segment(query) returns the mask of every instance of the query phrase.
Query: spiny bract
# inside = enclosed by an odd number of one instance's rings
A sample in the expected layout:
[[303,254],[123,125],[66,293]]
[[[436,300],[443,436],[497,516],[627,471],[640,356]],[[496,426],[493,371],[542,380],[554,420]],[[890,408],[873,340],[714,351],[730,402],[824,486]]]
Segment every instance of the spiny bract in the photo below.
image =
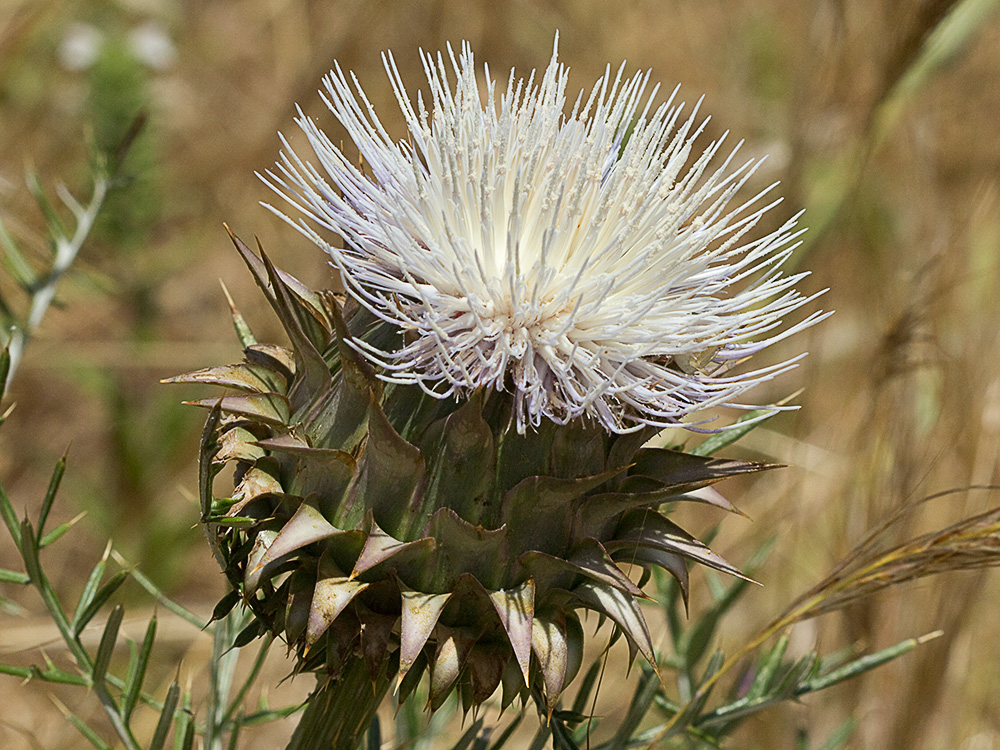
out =
[[[351,301],[343,305],[333,293],[312,291],[236,241],[237,246],[288,333],[292,349],[257,343],[234,311],[245,352],[243,363],[198,371],[168,381],[222,385],[240,394],[195,402],[212,410],[202,440],[201,489],[204,522],[235,592],[220,605],[219,615],[241,598],[259,617],[245,637],[271,632],[283,637],[298,657],[298,670],[325,671],[335,678],[348,659],[365,659],[374,679],[388,664],[399,673],[401,700],[414,689],[422,672],[430,668],[430,706],[435,709],[456,688],[466,708],[482,703],[502,684],[504,706],[534,685],[551,709],[581,663],[583,635],[577,609],[591,609],[613,620],[633,650],[652,662],[654,649],[638,602],[645,595],[617,565],[662,566],[677,578],[686,599],[689,559],[738,576],[740,572],[657,511],[665,501],[707,500],[686,494],[728,476],[765,467],[643,446],[655,430],[618,435],[585,418],[563,426],[548,421],[523,435],[515,429],[514,402],[510,393],[482,390],[463,400],[430,398],[417,386],[381,382],[355,350],[359,339],[385,347],[400,344],[400,331]],[[236,466],[232,497],[215,498],[212,481],[227,463]]]

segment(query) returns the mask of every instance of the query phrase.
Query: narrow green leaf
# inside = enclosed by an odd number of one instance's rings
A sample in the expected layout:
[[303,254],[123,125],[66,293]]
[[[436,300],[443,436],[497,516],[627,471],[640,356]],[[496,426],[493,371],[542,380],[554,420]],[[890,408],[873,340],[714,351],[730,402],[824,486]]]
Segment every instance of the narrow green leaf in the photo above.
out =
[[527,750],[544,750],[544,749],[551,734],[551,724],[540,726]]
[[184,744],[187,738],[188,728],[193,725],[193,714],[191,710],[191,692],[188,690],[181,695],[180,708],[175,717],[174,744],[175,750],[184,750]]
[[273,641],[273,635],[267,635],[262,643],[254,662],[248,674],[227,709],[220,726],[230,721],[234,715],[239,709],[260,673],[270,647]]
[[826,742],[818,750],[841,750],[846,747],[857,726],[857,720],[853,717],[848,717],[828,738]]
[[679,705],[661,693],[659,693],[654,697],[654,702],[668,718],[677,714],[680,709]]
[[757,675],[747,694],[747,698],[751,700],[764,696],[769,690],[786,652],[790,639],[787,633],[781,635],[773,648],[769,650],[761,665]]
[[183,738],[179,746],[180,750],[192,750],[194,744],[195,732],[195,722],[192,720],[187,723],[183,736]]
[[[11,358],[8,346],[6,342],[0,352],[0,400],[2,400],[6,392],[7,381],[11,364]],[[4,422],[4,417],[0,414],[0,424]]]
[[169,689],[158,722],[149,746],[149,750],[163,750],[170,727],[173,722],[175,712],[177,707],[180,694],[180,685],[174,680]]
[[525,716],[525,712],[521,711],[517,715],[489,748],[489,750],[501,750],[522,722]]
[[239,737],[242,726],[242,713],[236,717],[236,718],[232,726],[227,750],[237,750]]
[[44,527],[46,522],[65,471],[66,467],[66,453],[56,463],[39,514],[36,535],[40,548],[45,546],[42,542]]
[[41,571],[37,545],[35,541],[34,529],[30,521],[26,518],[20,522],[19,546],[27,573],[36,586],[42,585],[45,579]]
[[97,685],[103,685],[111,658],[117,641],[119,629],[124,615],[124,608],[120,605],[116,605],[108,619],[97,651],[92,672],[93,682]]
[[575,742],[563,723],[555,720],[551,722],[553,745],[554,750],[580,750],[579,745]]
[[99,750],[111,750],[111,746],[99,737],[94,730],[89,727],[82,719],[67,710],[64,715],[70,722],[88,741],[91,745]]
[[153,646],[157,625],[157,619],[155,615],[149,621],[141,648],[134,654],[130,661],[122,696],[121,709],[121,717],[128,722],[141,693],[141,689]]
[[452,746],[451,750],[467,750],[471,745],[476,736],[483,725],[483,719],[479,718],[466,730],[456,743]]
[[908,639],[880,651],[859,658],[838,669],[808,681],[800,686],[796,691],[796,695],[819,691],[849,679],[853,678],[895,659],[912,650],[925,641],[927,637],[916,639]]
[[[694,693],[694,697],[687,705],[678,722],[678,726],[686,727],[689,732],[694,730],[693,724],[699,717],[705,704],[713,691],[714,684],[703,692],[699,686]],[[713,654],[708,663],[698,685],[703,685],[715,676],[725,661],[722,649],[717,649]]]
[[4,569],[0,569],[0,582],[20,584],[28,584],[32,581],[27,574],[15,571]]
[[582,714],[586,712],[587,706],[590,700],[590,695],[600,675],[602,667],[602,660],[597,658],[587,672],[582,680],[573,704],[572,709],[574,712]]
[[237,516],[229,516],[225,517],[210,517],[205,519],[205,523],[211,523],[220,527],[236,528],[247,527],[251,527],[261,522],[260,518]]
[[39,549],[45,548],[56,541],[64,535],[68,530],[74,526],[79,519],[84,518],[82,513],[68,522],[61,524],[45,535],[38,541],[38,545]]
[[702,616],[688,632],[683,649],[684,657],[689,670],[693,668],[700,660],[710,644],[719,623],[723,616],[736,602],[748,585],[748,581],[744,579],[737,579],[731,584],[722,597],[707,611]]
[[36,673],[31,668],[25,667],[21,667],[12,665],[0,664],[0,674],[4,674],[16,677],[25,680],[29,680],[36,676]]
[[374,715],[368,729],[366,746],[368,750],[381,750],[382,743],[380,722],[379,717]]
[[20,522],[1,483],[0,486],[0,513],[16,546],[20,551],[21,543],[21,533]]
[[0,243],[4,250],[4,264],[10,274],[21,287],[29,291],[37,286],[39,279],[38,275],[21,252],[2,220],[0,220]]
[[24,679],[35,680],[78,686],[89,687],[90,683],[85,677],[77,673],[70,673],[50,666],[43,670],[36,666],[24,667],[0,664],[0,674],[7,674]]
[[82,630],[97,612],[120,587],[129,576],[129,571],[120,571],[113,576],[95,595],[85,611],[81,615],[80,620],[77,626]]
[[687,452],[698,456],[710,456],[727,446],[735,442],[760,424],[772,417],[779,412],[769,409],[758,409],[751,412],[723,432],[715,433]]
[[246,321],[236,306],[233,299],[224,283],[220,282],[225,296],[230,307],[234,327],[239,340],[243,348],[246,349],[258,343],[256,338]]
[[29,169],[26,178],[28,188],[44,216],[51,236],[58,239],[66,239],[68,235],[62,221],[41,185],[38,175],[33,169]]
[[241,722],[241,726],[249,726],[266,723],[286,718],[304,710],[305,703],[300,703],[279,709],[259,711],[244,717]]
[[632,735],[646,716],[661,684],[651,668],[646,667],[637,686],[625,717],[621,721],[615,734],[606,746],[607,750],[625,750],[629,745]]
[[71,624],[75,636],[79,634],[83,626],[78,623],[90,606],[98,590],[105,571],[111,546],[109,541],[104,553],[92,570],[81,594]]

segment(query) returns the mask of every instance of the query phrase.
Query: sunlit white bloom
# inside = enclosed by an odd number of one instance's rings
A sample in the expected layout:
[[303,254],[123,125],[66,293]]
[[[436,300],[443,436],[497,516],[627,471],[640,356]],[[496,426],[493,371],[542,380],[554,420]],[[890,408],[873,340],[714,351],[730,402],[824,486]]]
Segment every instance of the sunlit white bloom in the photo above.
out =
[[[740,407],[742,392],[794,366],[795,360],[734,374],[733,363],[819,320],[819,312],[781,331],[784,316],[810,301],[793,288],[803,274],[785,276],[778,270],[797,244],[796,216],[768,235],[750,239],[747,232],[780,200],[767,198],[769,188],[732,208],[728,205],[756,168],[754,160],[736,163],[736,150],[719,157],[721,138],[699,154],[691,151],[706,122],[670,98],[654,108],[655,87],[646,95],[649,73],[626,77],[624,67],[608,72],[567,109],[567,70],[554,56],[540,79],[510,77],[501,91],[484,66],[484,86],[477,82],[472,51],[465,44],[459,56],[423,56],[430,98],[409,99],[391,54],[383,59],[409,131],[405,141],[391,138],[356,80],[337,67],[325,80],[325,102],[353,140],[364,162],[357,166],[300,109],[298,121],[315,153],[315,162],[299,158],[286,143],[279,171],[264,178],[307,217],[295,226],[330,254],[348,291],[376,315],[407,333],[397,351],[382,351],[359,339],[355,344],[389,382],[416,384],[441,398],[488,387],[513,393],[519,431],[548,418],[560,424],[587,414],[614,432],[697,423],[685,419],[692,410],[721,405]],[[325,230],[343,237],[345,248],[335,247]]]

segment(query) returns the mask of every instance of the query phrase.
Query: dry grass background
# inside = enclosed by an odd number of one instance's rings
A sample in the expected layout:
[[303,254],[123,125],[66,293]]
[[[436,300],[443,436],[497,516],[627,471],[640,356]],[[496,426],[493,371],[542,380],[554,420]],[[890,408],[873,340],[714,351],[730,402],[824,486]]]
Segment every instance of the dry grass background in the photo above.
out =
[[[200,416],[175,404],[188,394],[158,386],[159,378],[237,357],[218,280],[223,278],[255,328],[276,333],[222,229],[223,220],[244,236],[258,234],[279,265],[317,286],[332,280],[319,252],[256,205],[270,196],[252,172],[270,167],[278,152],[277,130],[293,136],[293,102],[325,119],[315,89],[334,60],[355,71],[387,122],[395,109],[378,54],[390,47],[413,90],[422,82],[416,50],[467,40],[501,77],[513,65],[523,72],[546,64],[556,28],[573,87],[589,86],[608,62],[646,69],[692,104],[703,92],[712,136],[728,127],[752,154],[771,153],[760,180],[781,179],[788,212],[804,205],[811,232],[796,262],[813,271],[805,290],[831,287],[822,304],[838,314],[790,344],[812,352],[800,369],[782,379],[772,397],[805,385],[800,412],[773,420],[743,441],[740,451],[793,466],[723,490],[756,520],[726,519],[716,545],[734,563],[747,559],[763,540],[777,534],[776,550],[758,576],[766,588],[751,593],[728,623],[719,645],[732,648],[819,578],[872,527],[900,504],[945,489],[995,483],[1000,439],[1000,20],[996,2],[923,0],[702,0],[370,1],[361,0],[127,1],[1,0],[0,13],[0,213],[23,244],[43,253],[42,221],[23,187],[24,161],[30,160],[49,185],[61,179],[83,194],[89,75],[61,67],[57,52],[72,22],[85,21],[118,36],[151,19],[167,29],[178,54],[169,68],[148,72],[152,171],[146,229],[119,243],[109,231],[88,245],[27,355],[11,395],[19,405],[0,435],[0,475],[17,508],[37,504],[54,460],[72,443],[59,521],[85,510],[89,513],[50,562],[63,592],[76,594],[107,537],[181,601],[207,614],[223,583],[194,523],[195,451]],[[945,635],[862,680],[749,721],[733,747],[791,748],[797,729],[807,728],[815,747],[850,715],[859,721],[850,747],[883,749],[1000,748],[1000,578],[995,572],[950,574],[892,591],[795,629],[797,648],[878,648],[941,628]],[[48,699],[55,692],[84,713],[88,697],[5,680],[0,711],[0,747],[84,747]],[[31,601],[24,610],[0,615],[2,659],[30,662],[51,637]],[[926,504],[899,530],[900,540],[998,504],[998,493],[969,491]],[[181,626],[164,637],[157,664],[167,680],[177,667],[196,684],[207,645]],[[276,725],[240,742],[246,749],[278,746],[290,728]],[[954,4],[973,12],[967,27],[941,30],[940,21]],[[613,714],[617,691],[606,689],[598,710]],[[0,544],[0,565],[13,566],[13,550]],[[293,701],[308,685],[281,688]],[[695,586],[693,607],[708,595]]]

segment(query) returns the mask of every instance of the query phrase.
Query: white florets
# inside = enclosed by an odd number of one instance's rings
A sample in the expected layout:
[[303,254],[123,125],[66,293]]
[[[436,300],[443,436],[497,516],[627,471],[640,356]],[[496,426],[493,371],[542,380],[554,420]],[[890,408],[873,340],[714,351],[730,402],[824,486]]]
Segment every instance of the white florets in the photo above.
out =
[[[389,382],[416,383],[441,398],[489,387],[513,392],[519,431],[546,418],[562,423],[588,414],[613,431],[680,424],[691,411],[717,405],[735,406],[742,392],[794,366],[794,360],[739,374],[729,373],[729,365],[819,320],[820,312],[780,332],[783,316],[809,301],[792,288],[803,275],[783,276],[778,269],[797,244],[796,216],[767,236],[747,240],[747,233],[778,200],[763,201],[770,187],[732,209],[726,207],[757,166],[753,160],[734,165],[736,149],[710,170],[722,139],[692,158],[692,146],[708,120],[696,123],[697,108],[683,120],[674,94],[655,110],[645,92],[650,74],[605,73],[587,98],[582,93],[566,114],[567,71],[554,57],[538,82],[510,77],[502,94],[485,68],[485,90],[477,83],[472,52],[465,44],[459,57],[423,56],[431,103],[409,99],[391,54],[384,62],[409,130],[408,141],[393,141],[355,80],[338,68],[325,79],[325,102],[350,135],[367,167],[355,166],[300,109],[298,121],[316,154],[318,165],[300,159],[287,145],[277,173],[264,179],[315,224],[300,220],[295,226],[331,255],[347,289],[376,315],[410,334],[397,351],[382,351],[356,339],[355,344]],[[316,229],[341,235],[347,247],[337,248]],[[449,67],[458,80],[451,88]]]

